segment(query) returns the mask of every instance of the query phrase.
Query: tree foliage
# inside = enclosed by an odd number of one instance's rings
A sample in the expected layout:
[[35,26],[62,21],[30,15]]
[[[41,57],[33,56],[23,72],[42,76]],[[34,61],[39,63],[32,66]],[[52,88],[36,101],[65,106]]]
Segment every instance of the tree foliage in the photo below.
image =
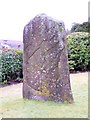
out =
[[90,21],[86,22],[81,23],[83,24],[74,23],[74,24],[71,29],[71,33],[74,32],[89,32],[90,34]]

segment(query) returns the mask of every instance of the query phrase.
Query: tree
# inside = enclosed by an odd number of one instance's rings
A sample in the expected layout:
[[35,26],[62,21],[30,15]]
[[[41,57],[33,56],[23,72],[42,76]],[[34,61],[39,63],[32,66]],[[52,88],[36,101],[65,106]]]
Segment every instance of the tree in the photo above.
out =
[[74,23],[71,29],[71,33],[74,32],[89,32],[90,34],[90,21],[86,22],[81,23],[83,24],[75,23]]

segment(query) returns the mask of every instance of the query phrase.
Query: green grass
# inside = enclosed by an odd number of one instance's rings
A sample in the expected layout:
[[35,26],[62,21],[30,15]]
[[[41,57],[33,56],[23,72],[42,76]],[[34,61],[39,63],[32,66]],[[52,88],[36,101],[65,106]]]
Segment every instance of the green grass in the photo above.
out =
[[0,118],[34,118],[88,118],[88,73],[83,73],[79,74],[72,74],[71,77],[71,81],[72,89],[74,97],[75,104],[64,104],[52,102],[39,101],[31,100],[26,100],[22,98],[22,84],[14,85],[2,88],[0,88]]

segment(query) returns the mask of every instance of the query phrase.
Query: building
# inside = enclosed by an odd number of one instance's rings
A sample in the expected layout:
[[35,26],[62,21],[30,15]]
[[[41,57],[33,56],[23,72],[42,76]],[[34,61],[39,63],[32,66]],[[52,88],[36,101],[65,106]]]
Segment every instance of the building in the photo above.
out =
[[9,48],[14,49],[21,49],[22,51],[23,47],[23,42],[22,41],[12,40],[0,40],[0,48],[7,48],[11,49]]

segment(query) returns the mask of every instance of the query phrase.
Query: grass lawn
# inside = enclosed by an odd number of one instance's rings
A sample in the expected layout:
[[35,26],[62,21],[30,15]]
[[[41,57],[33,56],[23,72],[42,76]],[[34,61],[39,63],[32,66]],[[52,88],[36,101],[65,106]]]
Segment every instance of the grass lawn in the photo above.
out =
[[8,86],[6,87],[0,88],[0,120],[3,116],[3,118],[88,118],[88,73],[86,72],[84,73],[72,74],[70,75],[71,81],[72,90],[74,98],[75,103],[73,104],[65,104],[50,102],[41,101],[29,100],[24,100],[22,97],[22,83],[15,85]]

